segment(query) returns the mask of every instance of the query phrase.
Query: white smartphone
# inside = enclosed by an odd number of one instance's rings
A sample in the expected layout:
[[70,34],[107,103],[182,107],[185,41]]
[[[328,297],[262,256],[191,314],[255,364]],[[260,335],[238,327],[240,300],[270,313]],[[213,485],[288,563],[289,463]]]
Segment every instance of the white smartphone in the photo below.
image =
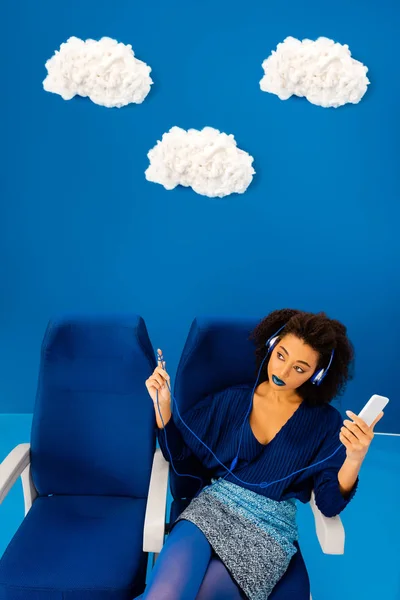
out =
[[361,411],[358,416],[363,419],[369,427],[377,417],[383,410],[388,403],[389,399],[380,395],[374,394],[369,400]]

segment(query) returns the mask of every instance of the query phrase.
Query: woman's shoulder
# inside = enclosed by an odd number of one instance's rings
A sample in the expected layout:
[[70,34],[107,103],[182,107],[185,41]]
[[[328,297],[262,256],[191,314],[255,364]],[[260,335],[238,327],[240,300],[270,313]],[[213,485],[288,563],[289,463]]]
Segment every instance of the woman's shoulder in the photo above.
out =
[[253,386],[249,384],[238,384],[240,385],[230,386],[221,390],[218,394],[229,395],[243,395],[249,393],[249,391],[253,389],[254,386]]
[[190,409],[183,415],[186,423],[196,425],[202,424],[203,427],[207,427],[218,422],[228,414],[235,415],[234,420],[239,417],[241,413],[240,408],[246,406],[245,398],[247,398],[252,386],[238,385],[218,390],[207,395],[200,400]]
[[336,429],[340,424],[341,426],[342,419],[341,414],[338,409],[331,405],[332,404],[328,404],[322,407],[324,410],[324,415],[327,422],[333,429]]
[[194,411],[203,411],[207,409],[219,407],[226,402],[232,403],[235,398],[239,400],[248,395],[250,390],[252,389],[250,385],[246,385],[236,385],[214,391],[204,395],[194,406],[191,410]]
[[203,408],[212,406],[220,406],[227,402],[232,403],[236,398],[239,402],[243,397],[247,397],[252,388],[250,385],[241,384],[241,385],[230,386],[213,392],[209,394],[198,403],[198,407],[202,407]]
[[341,415],[340,411],[336,407],[331,404],[326,403],[324,404],[314,406],[309,404],[305,402],[308,406],[308,410],[312,412],[316,416],[320,419],[325,419],[326,421],[335,422]]
[[311,407],[311,411],[314,417],[312,420],[313,428],[318,436],[319,437],[325,440],[329,440],[333,437],[336,439],[342,425],[343,420],[341,414],[337,408],[329,404],[321,405],[322,406]]
[[223,389],[217,392],[213,396],[214,400],[214,404],[220,407],[224,407],[226,405],[230,407],[235,406],[240,407],[245,401],[247,404],[247,400],[249,397],[249,395],[253,388],[253,386],[244,384],[232,386]]

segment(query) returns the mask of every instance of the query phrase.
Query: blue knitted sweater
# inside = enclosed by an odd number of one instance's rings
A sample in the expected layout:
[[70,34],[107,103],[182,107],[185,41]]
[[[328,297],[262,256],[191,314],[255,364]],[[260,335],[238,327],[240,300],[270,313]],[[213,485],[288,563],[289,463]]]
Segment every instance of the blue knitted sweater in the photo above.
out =
[[[234,475],[230,474],[217,462],[213,456],[180,421],[175,412],[165,428],[158,432],[159,444],[165,459],[170,462],[171,456],[176,472],[180,472],[179,463],[193,454],[213,477],[224,477],[229,481],[278,501],[295,498],[305,503],[310,500],[311,490],[315,492],[316,504],[323,514],[330,517],[340,513],[354,496],[358,480],[350,494],[344,497],[339,488],[338,473],[345,459],[345,449],[339,441],[339,431],[342,425],[341,414],[330,405],[314,407],[303,401],[290,419],[267,445],[261,444],[254,436],[248,418],[244,421],[252,399],[253,388],[249,386],[236,386],[206,397],[193,408],[182,415],[183,419],[196,435],[207,444],[222,463],[229,468],[236,455],[243,422],[242,441],[238,462],[233,471]],[[331,459],[280,482],[263,488],[249,484],[275,481],[322,460],[332,454],[340,446],[342,447]]]

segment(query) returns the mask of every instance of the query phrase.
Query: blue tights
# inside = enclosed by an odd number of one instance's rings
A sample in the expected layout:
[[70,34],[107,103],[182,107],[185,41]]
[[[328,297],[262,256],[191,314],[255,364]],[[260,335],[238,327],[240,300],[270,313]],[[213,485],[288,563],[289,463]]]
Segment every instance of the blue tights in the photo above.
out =
[[148,584],[142,598],[146,600],[241,600],[245,597],[222,562],[214,556],[210,545],[203,533],[195,525],[188,521],[182,520],[177,523],[169,535],[152,571]]

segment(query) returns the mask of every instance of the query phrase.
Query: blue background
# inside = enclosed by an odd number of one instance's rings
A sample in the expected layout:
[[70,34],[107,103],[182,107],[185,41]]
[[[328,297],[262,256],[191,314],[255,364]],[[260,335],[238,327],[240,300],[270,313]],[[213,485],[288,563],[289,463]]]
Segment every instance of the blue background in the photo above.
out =
[[[273,309],[288,306],[314,311],[323,310],[346,323],[357,352],[357,376],[345,395],[344,408],[360,409],[373,392],[392,397],[380,431],[400,431],[400,407],[396,395],[399,287],[399,146],[397,37],[400,9],[394,0],[320,2],[219,0],[152,2],[113,1],[28,2],[2,3],[0,49],[3,58],[3,92],[0,99],[3,128],[0,221],[0,412],[31,412],[34,400],[40,343],[48,317],[66,311],[133,311],[145,317],[154,344],[163,348],[172,376],[192,318],[200,314],[262,316]],[[360,105],[325,110],[296,97],[286,102],[260,91],[261,63],[287,35],[314,38],[323,35],[348,44],[354,57],[368,66],[371,84]],[[175,124],[183,128],[211,126],[234,135],[239,147],[255,156],[256,177],[245,195],[210,200],[182,187],[170,192],[145,180],[148,150]],[[137,57],[152,66],[153,87],[144,104],[107,110],[79,97],[67,102],[42,90],[46,61],[71,34],[84,39],[109,36],[132,45]]]

